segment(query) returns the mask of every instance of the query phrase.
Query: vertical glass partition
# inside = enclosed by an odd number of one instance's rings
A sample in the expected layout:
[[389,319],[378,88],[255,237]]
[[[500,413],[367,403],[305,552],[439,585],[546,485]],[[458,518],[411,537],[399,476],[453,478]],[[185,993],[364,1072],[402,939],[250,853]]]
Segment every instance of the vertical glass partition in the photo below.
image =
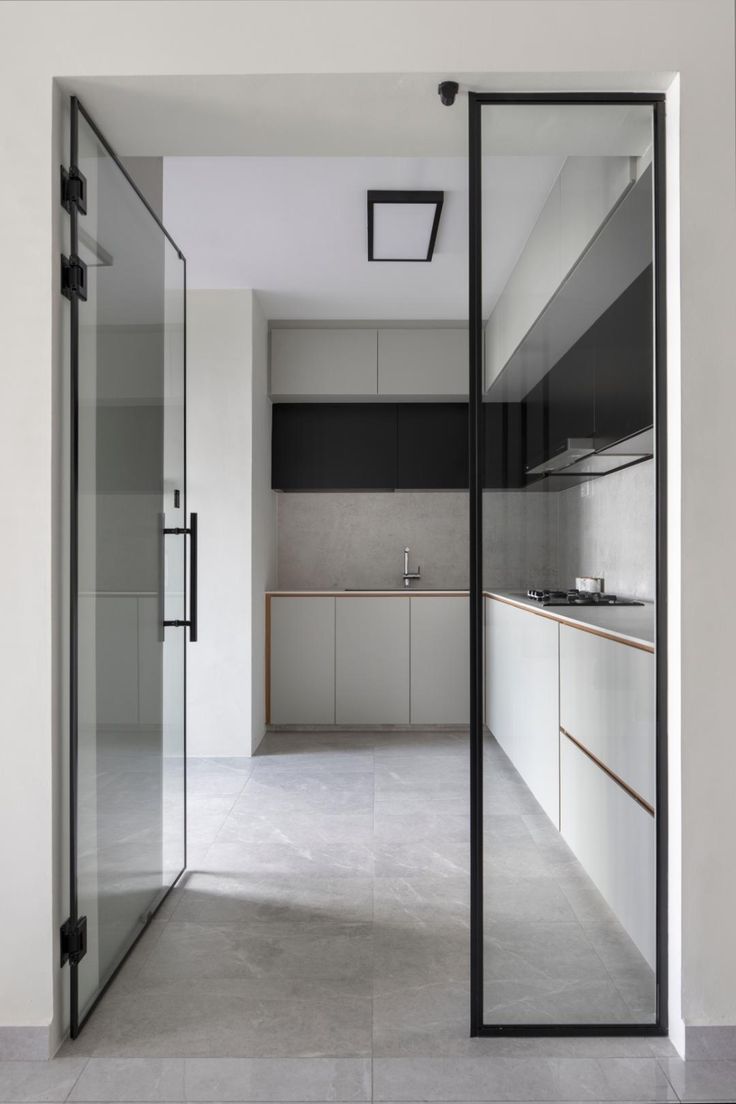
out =
[[185,477],[184,260],[80,106],[72,100],[70,163],[85,182],[84,202],[70,210],[72,251],[86,268],[84,295],[72,298],[72,505],[71,744],[72,924],[86,919],[86,953],[71,955],[71,1023],[73,1036],[185,864],[185,731],[184,712],[185,636],[181,627],[164,627],[164,622],[185,623]]
[[471,96],[471,146],[475,113],[475,205],[471,194],[471,323],[476,335],[476,408],[484,446],[478,482],[482,655],[475,742],[474,893],[474,1032],[654,1030],[662,1024],[657,972],[663,949],[657,913],[662,891],[658,713],[657,709],[658,483],[655,323],[655,184],[659,170],[651,102],[500,102]]

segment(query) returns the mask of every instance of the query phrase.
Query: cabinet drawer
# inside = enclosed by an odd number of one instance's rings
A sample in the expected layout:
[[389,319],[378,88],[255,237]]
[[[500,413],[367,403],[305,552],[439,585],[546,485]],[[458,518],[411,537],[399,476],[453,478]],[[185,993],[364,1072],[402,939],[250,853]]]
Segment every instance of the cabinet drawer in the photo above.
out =
[[273,597],[270,601],[270,724],[333,724],[335,717],[335,597]]
[[655,657],[652,653],[561,624],[560,629],[560,726],[653,807],[655,801]]
[[310,397],[377,396],[377,331],[373,329],[275,329],[271,331],[271,393],[273,397]]
[[561,834],[647,962],[653,969],[655,960],[656,915],[655,818],[627,793],[571,741],[560,734],[560,751]]

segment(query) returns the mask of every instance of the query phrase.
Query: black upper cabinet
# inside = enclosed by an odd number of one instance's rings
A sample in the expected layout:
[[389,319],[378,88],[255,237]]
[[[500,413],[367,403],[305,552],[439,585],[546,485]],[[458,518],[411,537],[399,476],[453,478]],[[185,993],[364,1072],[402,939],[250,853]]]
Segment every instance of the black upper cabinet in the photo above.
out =
[[561,359],[549,372],[547,378],[547,391],[548,417],[546,451],[546,460],[565,450],[569,438],[593,438],[595,430],[595,409],[596,349],[589,330]]
[[468,405],[463,403],[397,404],[397,489],[468,489]]
[[650,427],[653,421],[653,333],[652,272],[651,265],[621,295],[527,395],[523,403],[526,469],[532,469],[551,459],[565,448],[568,438],[588,438],[596,450]]
[[282,490],[378,490],[395,488],[397,473],[397,413],[395,404],[274,404],[273,409],[272,454],[272,488]]
[[484,439],[484,462],[483,483],[484,489],[504,489],[521,487],[525,485],[524,467],[522,403],[484,403],[483,411]]
[[653,357],[653,268],[649,266],[595,323],[596,339],[596,404],[595,435],[597,448],[622,439],[653,425],[654,362]]

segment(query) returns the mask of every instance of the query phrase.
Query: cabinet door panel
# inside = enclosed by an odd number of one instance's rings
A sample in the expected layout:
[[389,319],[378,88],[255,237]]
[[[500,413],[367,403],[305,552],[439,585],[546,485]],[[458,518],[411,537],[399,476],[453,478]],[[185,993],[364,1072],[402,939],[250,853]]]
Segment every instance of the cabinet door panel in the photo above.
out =
[[401,597],[339,597],[336,601],[336,724],[407,724],[410,718],[410,671],[409,667],[410,633],[410,599]]
[[270,656],[270,685],[271,697],[270,722],[276,724],[333,724],[335,717],[335,597],[271,597]]
[[377,396],[377,330],[368,328],[342,329],[326,329],[272,329],[271,334],[271,393],[273,397],[310,397]]
[[378,330],[378,392],[382,395],[405,396],[416,395],[458,397],[467,396],[469,369],[467,330],[451,328],[419,329],[397,329]]
[[469,630],[467,597],[411,597],[411,724],[466,724],[469,720]]
[[652,806],[655,801],[655,659],[654,654],[563,625],[560,629],[560,725]]
[[487,715],[489,728],[555,826],[559,826],[559,766],[558,762],[559,704],[558,623],[490,598],[487,646]]
[[560,738],[561,790],[561,833],[616,916],[650,966],[654,968],[655,960],[656,910],[655,819],[573,743],[562,734]]
[[280,490],[392,490],[396,487],[396,409],[394,405],[370,404],[276,404],[273,409],[272,452],[272,488]]
[[403,489],[468,489],[468,408],[466,404],[398,404],[397,411],[398,445],[397,450],[397,487]]

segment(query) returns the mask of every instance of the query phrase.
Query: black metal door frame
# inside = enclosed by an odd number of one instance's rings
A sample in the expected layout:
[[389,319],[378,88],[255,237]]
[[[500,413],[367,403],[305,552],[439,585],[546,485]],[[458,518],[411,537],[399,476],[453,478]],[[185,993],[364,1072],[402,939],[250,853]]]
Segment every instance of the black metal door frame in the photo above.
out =
[[[70,217],[69,258],[62,258],[62,292],[69,301],[70,443],[69,492],[70,546],[69,638],[69,916],[61,930],[61,966],[68,962],[70,969],[70,1036],[75,1039],[186,867],[187,804],[186,739],[186,704],[183,713],[184,865],[170,886],[163,888],[148,912],[146,922],[136,934],[82,1017],[79,1013],[79,965],[86,952],[86,916],[79,916],[78,867],[78,806],[79,718],[78,676],[79,672],[78,591],[79,543],[78,538],[79,464],[79,310],[86,297],[86,278],[84,265],[79,260],[79,217],[86,213],[85,181],[78,170],[79,142],[79,120],[81,116],[126,180],[148,213],[176,251],[183,264],[183,456],[184,474],[182,491],[184,518],[187,510],[186,325],[186,258],[95,123],[75,95],[70,99],[69,150],[69,170],[62,169],[62,203]],[[196,587],[195,548],[193,543],[190,570],[192,588]],[[186,647],[183,656],[183,695],[186,703]],[[192,611],[194,630],[191,640],[196,639],[196,614]],[[70,267],[72,272],[71,281],[63,272]],[[184,572],[187,567],[185,546]]]
[[[665,97],[663,93],[469,93],[469,363],[470,553],[470,810],[471,830],[470,879],[470,1036],[666,1035],[668,1031],[667,890],[668,827],[667,758],[667,498],[665,206]],[[651,105],[653,117],[655,326],[655,404],[656,616],[655,635],[656,714],[656,1021],[652,1023],[601,1024],[485,1024],[484,1017],[483,754],[484,680],[482,542],[483,494],[482,417],[483,357],[482,276],[482,108],[490,104],[579,105],[632,104]]]

